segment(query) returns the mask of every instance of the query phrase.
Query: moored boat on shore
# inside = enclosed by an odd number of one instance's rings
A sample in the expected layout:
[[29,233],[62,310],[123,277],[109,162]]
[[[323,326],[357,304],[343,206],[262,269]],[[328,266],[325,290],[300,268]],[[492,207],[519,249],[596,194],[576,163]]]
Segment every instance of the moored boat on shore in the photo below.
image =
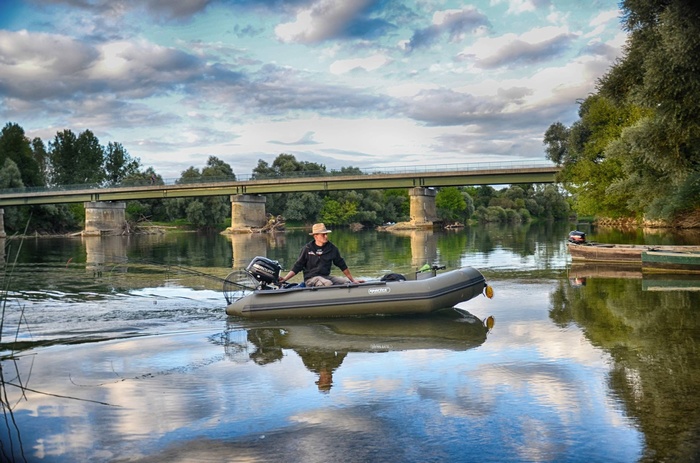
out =
[[678,252],[689,252],[700,253],[700,245],[647,245],[625,244],[607,244],[591,242],[575,243],[570,242],[566,244],[573,261],[601,262],[616,263],[634,263],[640,265],[642,264],[642,253],[649,251]]
[[675,250],[649,250],[642,253],[641,257],[642,267],[645,271],[654,272],[700,273],[700,251],[684,250],[679,251]]

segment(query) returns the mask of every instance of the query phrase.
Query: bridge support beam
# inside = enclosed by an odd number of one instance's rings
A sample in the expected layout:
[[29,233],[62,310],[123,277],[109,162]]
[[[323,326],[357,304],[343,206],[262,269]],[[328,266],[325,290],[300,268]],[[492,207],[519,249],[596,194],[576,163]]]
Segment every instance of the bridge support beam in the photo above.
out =
[[6,237],[6,233],[4,229],[4,209],[2,208],[0,208],[0,238],[4,238]]
[[85,209],[85,227],[81,235],[88,236],[114,235],[123,233],[126,228],[125,208],[126,208],[125,202],[110,202],[95,201],[84,203]]
[[434,223],[438,221],[436,206],[436,190],[421,187],[409,188],[410,210],[410,224],[417,228],[432,228]]
[[262,228],[267,222],[265,207],[266,199],[264,196],[242,194],[244,195],[231,195],[231,227],[227,228],[225,233],[239,233],[250,232],[252,228]]

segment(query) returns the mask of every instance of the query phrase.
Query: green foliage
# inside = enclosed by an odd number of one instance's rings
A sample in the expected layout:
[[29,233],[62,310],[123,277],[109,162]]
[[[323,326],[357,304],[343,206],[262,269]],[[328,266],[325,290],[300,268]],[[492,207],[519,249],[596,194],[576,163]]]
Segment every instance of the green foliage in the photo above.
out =
[[[408,192],[402,188],[393,190],[372,190],[350,191],[313,192],[282,194],[266,194],[266,210],[273,215],[281,215],[290,221],[301,223],[312,223],[320,220],[327,224],[346,225],[355,222],[359,222],[368,226],[375,226],[383,223],[408,220],[409,212]],[[292,154],[280,154],[271,165],[261,159],[253,172],[253,178],[258,179],[291,177],[295,176],[344,175],[365,175],[359,168],[350,166],[327,173],[325,166],[315,163],[298,161]]]
[[49,157],[52,168],[51,177],[52,184],[57,185],[99,184],[107,177],[102,169],[103,159],[103,150],[98,140],[91,131],[87,130],[77,136],[70,130],[66,130],[57,133],[53,141],[49,143]]
[[441,188],[436,195],[436,206],[438,217],[448,222],[465,221],[467,214],[467,203],[461,191],[456,187]]
[[568,145],[570,134],[570,129],[560,122],[555,122],[546,130],[544,137],[544,143],[546,146],[546,157],[557,165],[561,165],[567,161],[569,157]]
[[[325,166],[320,164],[303,161],[297,161],[294,155],[282,153],[276,157],[271,166],[261,159],[253,170],[252,179],[262,179],[309,176],[327,175]],[[287,203],[290,199],[290,195],[284,194],[268,194],[266,197],[266,208],[268,212],[274,215],[285,215],[287,211]],[[294,214],[299,210],[296,204],[290,211]],[[306,217],[307,221],[313,222],[314,218]]]
[[[47,150],[40,138],[29,141],[20,127],[9,123],[0,140],[1,154],[10,152],[10,147],[20,147],[12,152],[21,152],[24,160],[35,166],[39,177],[54,185],[65,185],[86,182],[107,185],[144,185],[163,184],[163,179],[151,168],[140,170],[140,160],[132,158],[121,144],[112,141],[103,148],[89,129],[78,135],[69,130],[58,132]],[[409,220],[410,200],[406,189],[291,193],[267,195],[266,211],[293,222],[308,223],[323,221],[329,225],[347,225],[357,222],[370,226]],[[497,191],[491,186],[442,188],[438,193],[436,204],[442,219],[467,221],[474,213],[476,205],[480,205],[480,220],[506,222],[524,221],[544,215],[560,217],[565,214],[558,212],[567,204],[561,194],[541,195],[546,190],[524,185]],[[129,220],[176,221],[184,218],[196,228],[219,228],[230,219],[230,201],[228,196],[128,201],[126,213]],[[84,222],[84,209],[81,203],[66,206],[6,208],[5,220],[11,230],[16,224],[24,224],[31,213],[38,229],[49,231],[70,229]],[[312,175],[365,175],[359,168],[350,166],[328,173],[324,165],[301,161],[289,154],[281,154],[269,165],[261,159],[252,176],[257,179]],[[182,172],[176,183],[204,182],[235,178],[235,174],[227,163],[211,155],[202,169],[192,166]],[[0,172],[0,188],[22,188],[24,171],[9,157],[5,156],[6,162]],[[563,206],[553,207],[555,197]]]
[[552,124],[545,134],[544,141],[548,158],[564,167],[561,177],[567,189],[574,194],[574,208],[581,214],[613,217],[626,216],[642,216],[672,220],[680,211],[698,208],[695,198],[684,193],[700,170],[700,9],[693,0],[624,0],[621,5],[626,29],[630,32],[624,54],[598,82],[598,92],[582,101],[579,113],[580,119],[568,129],[559,123]]
[[512,185],[499,191],[494,190],[488,206],[479,206],[475,212],[473,218],[481,223],[528,223],[534,218],[550,221],[567,221],[571,212],[570,206],[566,196],[554,185]]
[[320,220],[327,225],[346,225],[355,221],[355,217],[357,213],[357,202],[345,201],[342,202],[327,198],[323,202],[323,206],[320,212]]
[[38,165],[40,173],[40,181],[39,185],[45,186],[50,173],[49,170],[50,167],[49,162],[49,156],[43,141],[39,137],[35,137],[31,142],[32,156]]
[[410,215],[410,203],[408,191],[404,189],[394,189],[390,190],[382,190],[382,202],[384,206],[384,213],[380,223],[394,222],[407,221]]
[[104,168],[107,185],[114,186],[119,185],[126,178],[137,175],[140,164],[140,160],[131,158],[131,157],[120,143],[109,142],[105,150],[104,157]]
[[7,160],[11,160],[16,166],[20,173],[23,186],[43,186],[43,180],[40,167],[36,159],[32,150],[32,146],[23,129],[17,123],[7,123],[0,133],[0,166],[4,166]]
[[20,188],[24,186],[22,179],[21,173],[16,163],[11,158],[6,158],[0,171],[0,189],[9,189]]
[[493,197],[497,196],[496,190],[492,187],[488,185],[482,185],[471,191],[467,189],[467,191],[473,199],[474,207],[477,208],[484,207],[488,206],[490,202]]
[[286,220],[297,221],[303,223],[313,223],[320,213],[323,206],[323,199],[316,193],[306,192],[300,193],[291,193],[286,200],[286,208],[282,214]]
[[77,136],[70,130],[65,130],[56,134],[53,141],[49,143],[49,151],[44,155],[42,151],[43,143],[36,139],[33,143],[34,149],[34,155],[39,161],[45,156],[46,175],[47,181],[54,185],[70,185],[89,184],[113,186],[121,184],[124,179],[138,175],[140,166],[140,160],[132,158],[120,143],[109,142],[106,147],[102,146],[96,136],[88,129]]
[[[170,219],[174,219],[185,216],[191,225],[200,229],[219,229],[231,213],[230,197],[226,196],[206,196],[208,197],[184,198],[171,199],[165,201],[166,212]],[[176,183],[189,183],[206,181],[207,179],[236,178],[230,165],[211,155],[201,173],[198,168],[192,166],[182,172]]]
[[[569,139],[565,142],[566,150],[562,157],[563,169],[559,177],[567,190],[574,194],[574,202],[576,211],[581,214],[592,215],[602,215],[610,217],[630,216],[635,213],[629,209],[629,194],[621,189],[613,191],[608,188],[624,177],[622,159],[618,156],[612,156],[606,151],[611,144],[618,140],[624,129],[639,120],[645,112],[638,107],[629,105],[618,106],[612,100],[599,95],[592,95],[581,102],[579,110],[580,119],[568,130]],[[555,150],[563,143],[553,137],[545,138],[548,153]],[[559,128],[547,132],[550,136],[554,132],[561,133]],[[557,126],[556,122],[550,128]]]

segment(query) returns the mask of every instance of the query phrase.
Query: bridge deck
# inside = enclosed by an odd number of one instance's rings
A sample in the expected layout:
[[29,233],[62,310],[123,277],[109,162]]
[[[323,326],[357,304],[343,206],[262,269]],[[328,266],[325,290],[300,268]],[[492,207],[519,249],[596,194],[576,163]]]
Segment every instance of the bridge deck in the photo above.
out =
[[235,195],[242,194],[259,194],[362,189],[385,189],[400,188],[514,184],[525,183],[553,183],[560,168],[549,164],[545,166],[516,166],[473,169],[388,173],[375,172],[361,175],[331,175],[320,177],[303,177],[243,180],[235,181],[227,180],[198,183],[134,186],[125,186],[104,188],[80,186],[72,188],[64,188],[35,190],[25,189],[0,191],[0,207],[18,205],[72,203],[95,201],[120,201],[144,199],[166,199],[182,197]]

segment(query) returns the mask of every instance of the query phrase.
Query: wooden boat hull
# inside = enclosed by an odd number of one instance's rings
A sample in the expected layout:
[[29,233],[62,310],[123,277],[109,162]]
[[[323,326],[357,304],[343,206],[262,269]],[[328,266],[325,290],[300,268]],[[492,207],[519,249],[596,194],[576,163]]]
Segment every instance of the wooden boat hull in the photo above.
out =
[[326,317],[383,314],[410,314],[427,313],[451,307],[461,302],[467,301],[483,293],[486,286],[485,277],[478,271],[470,266],[439,274],[431,278],[417,280],[376,282],[325,287],[276,289],[257,290],[229,304],[225,312],[229,315],[251,318]]
[[603,262],[623,264],[628,263],[634,263],[641,266],[642,262],[642,253],[646,251],[694,252],[700,252],[700,246],[635,245],[588,243],[583,244],[567,243],[568,249],[573,261]]
[[665,251],[655,250],[653,251],[647,251],[643,252],[641,257],[642,267],[645,271],[655,272],[656,271],[686,273],[700,273],[700,252],[696,252],[686,251],[682,252],[676,251]]

